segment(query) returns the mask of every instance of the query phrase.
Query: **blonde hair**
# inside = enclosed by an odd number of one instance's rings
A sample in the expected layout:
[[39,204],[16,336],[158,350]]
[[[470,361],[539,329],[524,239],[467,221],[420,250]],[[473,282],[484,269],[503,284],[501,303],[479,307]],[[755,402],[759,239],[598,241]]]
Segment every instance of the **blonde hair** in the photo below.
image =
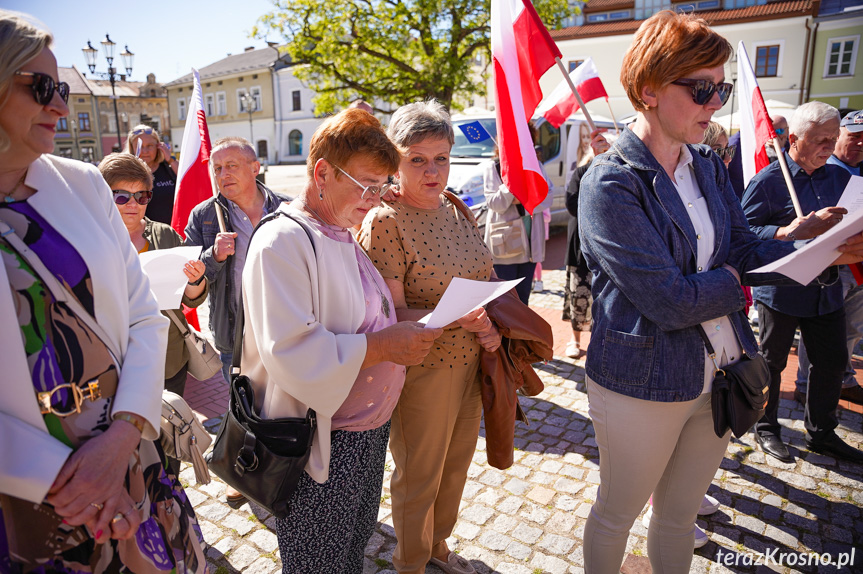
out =
[[[28,62],[36,57],[45,49],[50,47],[53,41],[53,37],[50,32],[39,28],[31,22],[34,18],[24,13],[5,10],[0,10],[0,110],[5,106],[8,100],[15,72]],[[0,152],[6,151],[12,143],[4,130],[0,127]]]
[[653,15],[642,23],[624,57],[619,78],[635,111],[644,112],[649,107],[642,99],[642,91],[645,87],[660,90],[672,82],[700,69],[713,68],[724,64],[734,52],[728,41],[709,27],[706,21],[691,14],[676,13],[670,10],[663,10]]
[[[157,145],[161,143],[161,137],[159,132],[157,129],[147,125],[139,124],[132,128],[128,133],[122,152],[135,155],[136,151],[137,142],[143,135],[149,135],[155,138]],[[160,149],[157,149],[157,163],[160,163],[165,160],[164,155]],[[158,159],[161,155],[162,159]]]
[[590,139],[586,145],[587,149],[584,151],[585,144],[583,144],[581,140],[582,134],[582,129],[587,130],[589,137],[590,133],[589,125],[585,122],[579,124],[577,156],[577,166],[582,166],[588,163],[593,159],[594,155],[593,149],[590,144]]
[[707,129],[706,129],[701,143],[710,146],[711,148],[715,145],[718,145],[719,138],[724,135],[727,137],[727,133],[724,127],[714,121],[710,121]]
[[112,188],[117,184],[121,182],[137,182],[145,185],[147,189],[152,189],[153,185],[153,176],[147,164],[141,159],[129,153],[113,153],[104,157],[98,167],[103,177],[108,184]]

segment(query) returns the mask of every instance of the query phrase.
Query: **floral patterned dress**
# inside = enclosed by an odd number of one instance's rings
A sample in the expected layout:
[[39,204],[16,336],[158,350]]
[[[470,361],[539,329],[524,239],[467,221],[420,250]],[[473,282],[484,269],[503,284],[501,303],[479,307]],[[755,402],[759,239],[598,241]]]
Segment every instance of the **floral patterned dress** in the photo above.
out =
[[[192,506],[176,476],[166,474],[164,454],[158,441],[143,441],[130,458],[125,485],[136,505],[142,524],[131,540],[96,544],[86,527],[65,525],[49,504],[36,504],[6,495],[0,496],[0,573],[13,572],[111,573],[206,572],[206,561],[202,553],[203,541]],[[84,401],[79,414],[63,417],[50,413],[43,416],[49,433],[73,449],[105,431],[110,426],[112,399],[118,383],[118,372],[108,348],[66,304],[55,300],[38,275],[5,241],[0,241],[0,258],[7,272],[34,387],[34,393],[49,391],[68,382],[86,389],[89,382],[97,380],[104,398]],[[0,204],[0,219],[6,222],[89,313],[94,314],[95,304],[89,270],[77,251],[26,202]],[[59,412],[65,412],[73,402],[67,389],[54,393],[52,404]]]

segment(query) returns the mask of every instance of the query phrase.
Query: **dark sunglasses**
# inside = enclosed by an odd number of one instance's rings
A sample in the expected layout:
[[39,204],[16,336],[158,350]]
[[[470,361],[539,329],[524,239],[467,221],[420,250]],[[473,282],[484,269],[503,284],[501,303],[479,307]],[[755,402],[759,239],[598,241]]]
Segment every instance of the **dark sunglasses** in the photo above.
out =
[[717,84],[712,81],[703,79],[693,79],[681,78],[670,83],[676,85],[690,87],[693,101],[698,105],[704,105],[708,103],[712,97],[714,93],[718,93],[722,106],[726,103],[732,92],[733,88],[733,84],[729,83],[721,83]]
[[65,82],[55,83],[54,79],[49,75],[36,72],[30,72],[16,71],[15,75],[33,78],[31,88],[35,99],[37,103],[43,106],[48,105],[53,98],[55,91],[57,92],[65,103],[68,103],[70,92],[70,86]]
[[152,135],[154,131],[152,127],[148,127],[146,128],[142,128],[136,129],[132,131],[132,135],[133,137],[138,135],[145,134]]
[[149,203],[153,194],[152,190],[142,191],[133,193],[125,190],[112,190],[114,197],[114,202],[118,205],[124,205],[134,198],[137,203],[141,205],[145,205]]
[[775,128],[774,130],[776,134],[781,136],[782,135],[786,132],[787,128]]
[[731,161],[735,154],[736,150],[736,146],[728,146],[724,148],[714,148],[714,152],[719,156],[721,160],[726,161]]

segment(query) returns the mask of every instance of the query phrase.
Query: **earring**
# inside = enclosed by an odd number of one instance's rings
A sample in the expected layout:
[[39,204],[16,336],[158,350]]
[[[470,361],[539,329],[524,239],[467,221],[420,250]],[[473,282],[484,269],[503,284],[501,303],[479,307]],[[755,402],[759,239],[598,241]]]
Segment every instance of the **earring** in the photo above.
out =
[[319,199],[322,200],[323,200],[323,187],[320,187],[319,190]]

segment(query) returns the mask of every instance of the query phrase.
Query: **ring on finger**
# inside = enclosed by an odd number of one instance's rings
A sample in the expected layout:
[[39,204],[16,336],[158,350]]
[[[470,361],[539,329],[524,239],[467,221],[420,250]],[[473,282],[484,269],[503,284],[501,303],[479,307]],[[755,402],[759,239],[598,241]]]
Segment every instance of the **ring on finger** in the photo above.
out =
[[89,504],[94,507],[98,510],[100,511],[103,509],[104,505],[100,503],[96,503],[94,502]]
[[112,518],[111,523],[113,524],[122,520],[126,518],[126,517],[125,513],[119,512]]

